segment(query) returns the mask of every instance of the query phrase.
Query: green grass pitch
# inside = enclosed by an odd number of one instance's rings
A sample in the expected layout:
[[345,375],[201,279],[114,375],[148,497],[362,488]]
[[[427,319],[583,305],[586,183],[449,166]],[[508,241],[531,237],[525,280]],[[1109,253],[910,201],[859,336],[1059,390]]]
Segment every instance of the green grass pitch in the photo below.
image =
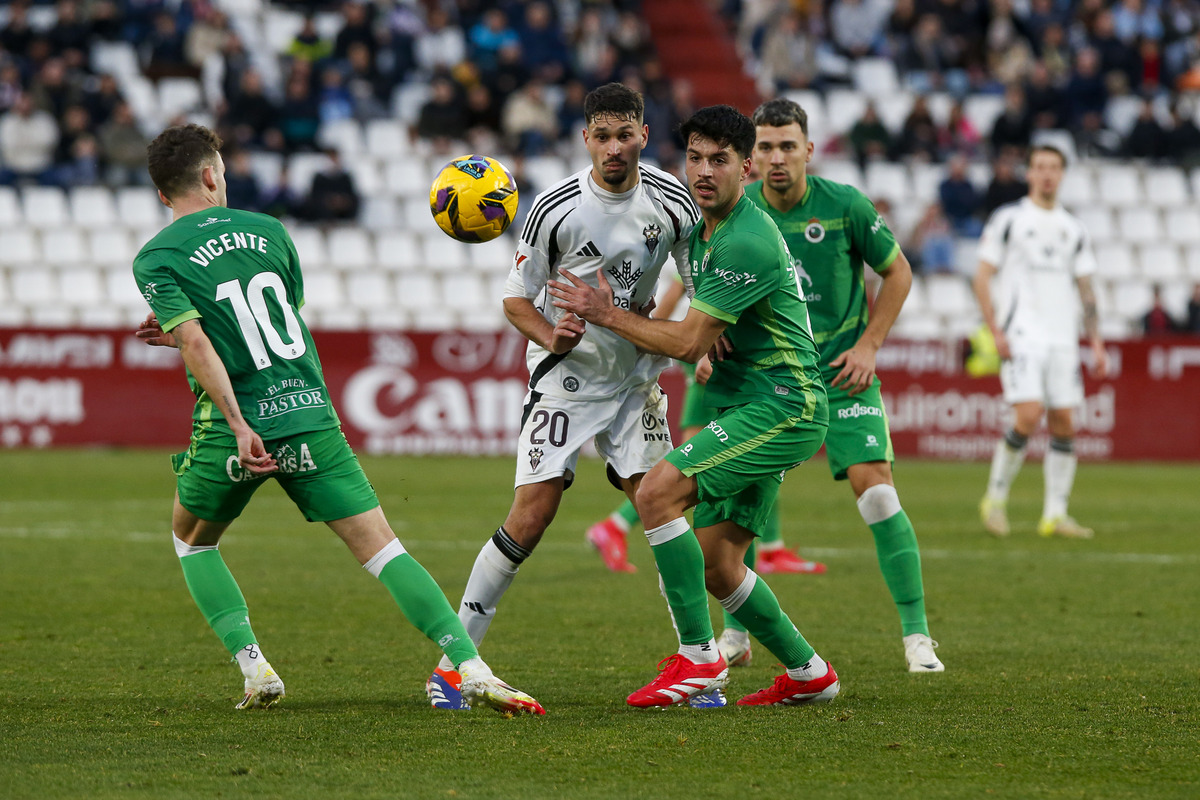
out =
[[[80,450],[0,453],[0,798],[612,798],[825,797],[1194,798],[1200,795],[1200,634],[1197,584],[1200,465],[1082,465],[1071,510],[1098,531],[1092,542],[1044,540],[1032,533],[1041,503],[1041,467],[1028,463],[1009,503],[1015,533],[1005,541],[983,535],[975,517],[986,465],[905,461],[896,471],[900,494],[921,538],[930,623],[948,672],[913,676],[904,671],[898,623],[848,487],[832,483],[823,461],[797,468],[783,486],[784,531],[789,542],[829,564],[827,575],[769,577],[786,610],[842,677],[842,695],[826,707],[638,711],[625,707],[624,696],[647,681],[675,644],[643,538],[630,540],[637,575],[609,575],[583,541],[583,530],[618,501],[595,461],[585,462],[550,531],[505,598],[482,652],[500,676],[540,698],[547,717],[507,719],[487,709],[449,715],[428,708],[422,686],[438,655],[324,526],[306,524],[276,485],[267,485],[224,539],[222,551],[247,596],[256,633],[289,688],[286,700],[267,712],[234,712],[242,680],[187,595],[168,534],[172,476],[164,453]],[[457,602],[479,546],[502,520],[511,500],[511,460],[481,458],[365,458],[364,464],[402,541]],[[752,667],[732,671],[731,699],[762,687],[780,670],[758,646]]]

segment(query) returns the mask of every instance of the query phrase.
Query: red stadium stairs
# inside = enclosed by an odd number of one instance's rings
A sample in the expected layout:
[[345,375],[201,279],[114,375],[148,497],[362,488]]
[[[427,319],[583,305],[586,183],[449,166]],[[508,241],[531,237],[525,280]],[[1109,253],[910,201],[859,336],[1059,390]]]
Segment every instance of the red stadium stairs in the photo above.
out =
[[759,104],[759,96],[753,80],[745,73],[732,36],[724,21],[710,6],[707,0],[644,0],[643,13],[648,24],[665,73],[671,80],[685,78],[691,82],[697,107],[721,103],[732,105],[749,114]]

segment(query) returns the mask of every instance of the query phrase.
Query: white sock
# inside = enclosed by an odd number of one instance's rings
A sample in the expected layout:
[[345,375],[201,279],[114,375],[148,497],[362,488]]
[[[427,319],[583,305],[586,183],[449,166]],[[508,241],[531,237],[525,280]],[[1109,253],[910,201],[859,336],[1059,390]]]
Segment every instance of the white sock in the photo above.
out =
[[820,656],[814,653],[814,655],[809,661],[797,668],[787,670],[788,676],[797,681],[808,681],[817,679],[825,676],[828,672],[828,665]]
[[252,678],[256,677],[259,666],[268,663],[260,648],[257,643],[245,646],[234,654],[239,667],[246,678]]
[[1049,519],[1065,516],[1067,512],[1069,497],[1072,490],[1077,464],[1077,458],[1072,450],[1063,449],[1071,446],[1070,440],[1064,445],[1059,444],[1059,440],[1052,440],[1050,448],[1047,450],[1044,461],[1044,502],[1043,517]]
[[378,578],[383,570],[390,561],[406,553],[405,549],[398,539],[394,539],[386,545],[366,562],[363,566],[373,577]]
[[892,485],[881,483],[867,488],[857,500],[857,505],[860,515],[868,526],[873,525],[891,518],[902,510],[896,489]]
[[1010,488],[1024,461],[1027,448],[1027,437],[1014,436],[1015,431],[1011,431],[996,445],[990,470],[987,493],[989,498],[998,502],[1006,502]]
[[[493,619],[497,604],[511,584],[520,567],[503,554],[490,538],[484,545],[478,555],[464,591],[458,614],[470,637],[477,647],[481,644]],[[453,669],[453,664],[444,656],[438,666],[443,669]]]
[[462,675],[469,673],[472,678],[481,679],[486,679],[494,677],[490,668],[479,656],[475,656],[464,661],[456,667],[452,665],[446,669],[455,669]]
[[694,663],[699,664],[709,664],[717,662],[721,656],[717,648],[715,640],[710,638],[707,643],[696,645],[680,645],[679,649],[679,653],[686,657]]

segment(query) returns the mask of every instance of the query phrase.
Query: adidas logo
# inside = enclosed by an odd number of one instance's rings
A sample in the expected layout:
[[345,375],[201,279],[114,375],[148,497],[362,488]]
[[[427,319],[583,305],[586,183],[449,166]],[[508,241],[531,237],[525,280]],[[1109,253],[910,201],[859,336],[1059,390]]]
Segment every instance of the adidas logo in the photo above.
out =
[[482,615],[486,615],[486,612],[480,602],[473,601],[471,602],[465,602],[463,605],[472,612]]
[[601,253],[593,242],[589,240],[585,246],[575,253],[577,254],[575,255],[589,257],[601,257]]

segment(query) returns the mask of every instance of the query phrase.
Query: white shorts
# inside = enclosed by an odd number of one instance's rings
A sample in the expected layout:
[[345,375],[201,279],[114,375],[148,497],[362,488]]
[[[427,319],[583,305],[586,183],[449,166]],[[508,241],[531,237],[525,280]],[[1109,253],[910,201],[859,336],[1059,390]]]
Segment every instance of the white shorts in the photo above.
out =
[[580,451],[593,436],[597,451],[605,461],[611,474],[624,478],[647,472],[673,449],[667,418],[667,398],[654,380],[612,397],[593,400],[575,400],[530,394],[526,396],[524,421],[517,448],[516,486],[538,483],[564,475],[568,486],[573,482]]
[[1029,402],[1038,402],[1051,409],[1073,408],[1082,404],[1084,398],[1080,356],[1078,346],[1053,346],[1012,351],[1012,358],[1002,363],[1000,373],[1004,399],[1010,404]]

